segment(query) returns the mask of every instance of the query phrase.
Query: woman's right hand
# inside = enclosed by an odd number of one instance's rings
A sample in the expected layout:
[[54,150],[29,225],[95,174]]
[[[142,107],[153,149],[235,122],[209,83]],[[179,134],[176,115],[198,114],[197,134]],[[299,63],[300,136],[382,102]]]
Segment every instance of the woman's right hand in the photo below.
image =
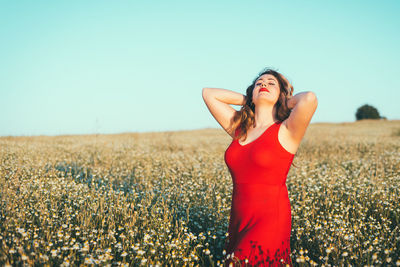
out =
[[244,99],[243,97],[243,101],[241,105],[242,106],[244,106],[246,104],[247,100],[247,96],[243,95]]

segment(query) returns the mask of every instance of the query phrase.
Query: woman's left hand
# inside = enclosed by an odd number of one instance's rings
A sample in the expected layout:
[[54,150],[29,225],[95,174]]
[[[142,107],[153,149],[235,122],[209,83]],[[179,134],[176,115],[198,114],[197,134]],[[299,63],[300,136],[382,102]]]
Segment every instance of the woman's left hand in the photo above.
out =
[[294,105],[293,104],[293,100],[292,102],[293,98],[292,100],[293,97],[291,96],[287,96],[286,99],[286,104],[289,109],[292,109]]

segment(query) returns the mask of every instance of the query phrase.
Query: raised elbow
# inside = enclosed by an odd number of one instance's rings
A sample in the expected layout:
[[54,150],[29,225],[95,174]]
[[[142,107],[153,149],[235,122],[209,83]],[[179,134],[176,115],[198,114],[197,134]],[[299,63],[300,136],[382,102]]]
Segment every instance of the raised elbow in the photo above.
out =
[[315,111],[318,105],[318,101],[316,96],[314,92],[308,91],[307,91],[303,97],[302,97],[300,101],[301,103],[309,108],[311,108]]
[[204,100],[207,94],[208,88],[203,88],[202,91],[202,96]]
[[306,100],[307,102],[315,104],[316,107],[318,104],[318,100],[315,93],[311,91],[308,91],[306,95]]

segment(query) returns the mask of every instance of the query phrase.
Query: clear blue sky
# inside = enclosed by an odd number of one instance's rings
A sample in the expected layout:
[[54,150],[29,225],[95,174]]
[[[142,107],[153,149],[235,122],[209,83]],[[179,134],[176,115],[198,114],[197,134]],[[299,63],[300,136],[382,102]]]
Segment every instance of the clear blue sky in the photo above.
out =
[[400,119],[400,18],[400,1],[195,1],[46,1],[22,1],[2,0],[0,7],[0,135],[51,135],[188,130],[208,127],[220,128],[204,104],[201,94],[202,87],[224,88],[243,93],[256,75],[265,67],[272,67],[287,76],[294,86],[294,93],[311,90],[317,94],[319,106],[311,122],[354,122],[356,109],[363,104],[374,105],[387,119]]

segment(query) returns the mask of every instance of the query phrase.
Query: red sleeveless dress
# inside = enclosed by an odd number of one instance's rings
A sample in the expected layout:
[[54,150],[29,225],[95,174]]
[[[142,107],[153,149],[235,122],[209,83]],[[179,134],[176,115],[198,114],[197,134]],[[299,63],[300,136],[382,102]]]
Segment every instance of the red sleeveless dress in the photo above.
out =
[[[256,139],[250,143],[241,146],[238,140],[233,140],[225,152],[224,158],[232,177],[233,189],[228,235],[225,246],[226,253],[225,266],[242,266],[292,266],[290,255],[291,209],[286,184],[286,180],[294,155],[281,146],[278,140],[278,131],[282,122],[277,122],[270,126]],[[234,135],[237,136],[238,130],[237,128]]]

